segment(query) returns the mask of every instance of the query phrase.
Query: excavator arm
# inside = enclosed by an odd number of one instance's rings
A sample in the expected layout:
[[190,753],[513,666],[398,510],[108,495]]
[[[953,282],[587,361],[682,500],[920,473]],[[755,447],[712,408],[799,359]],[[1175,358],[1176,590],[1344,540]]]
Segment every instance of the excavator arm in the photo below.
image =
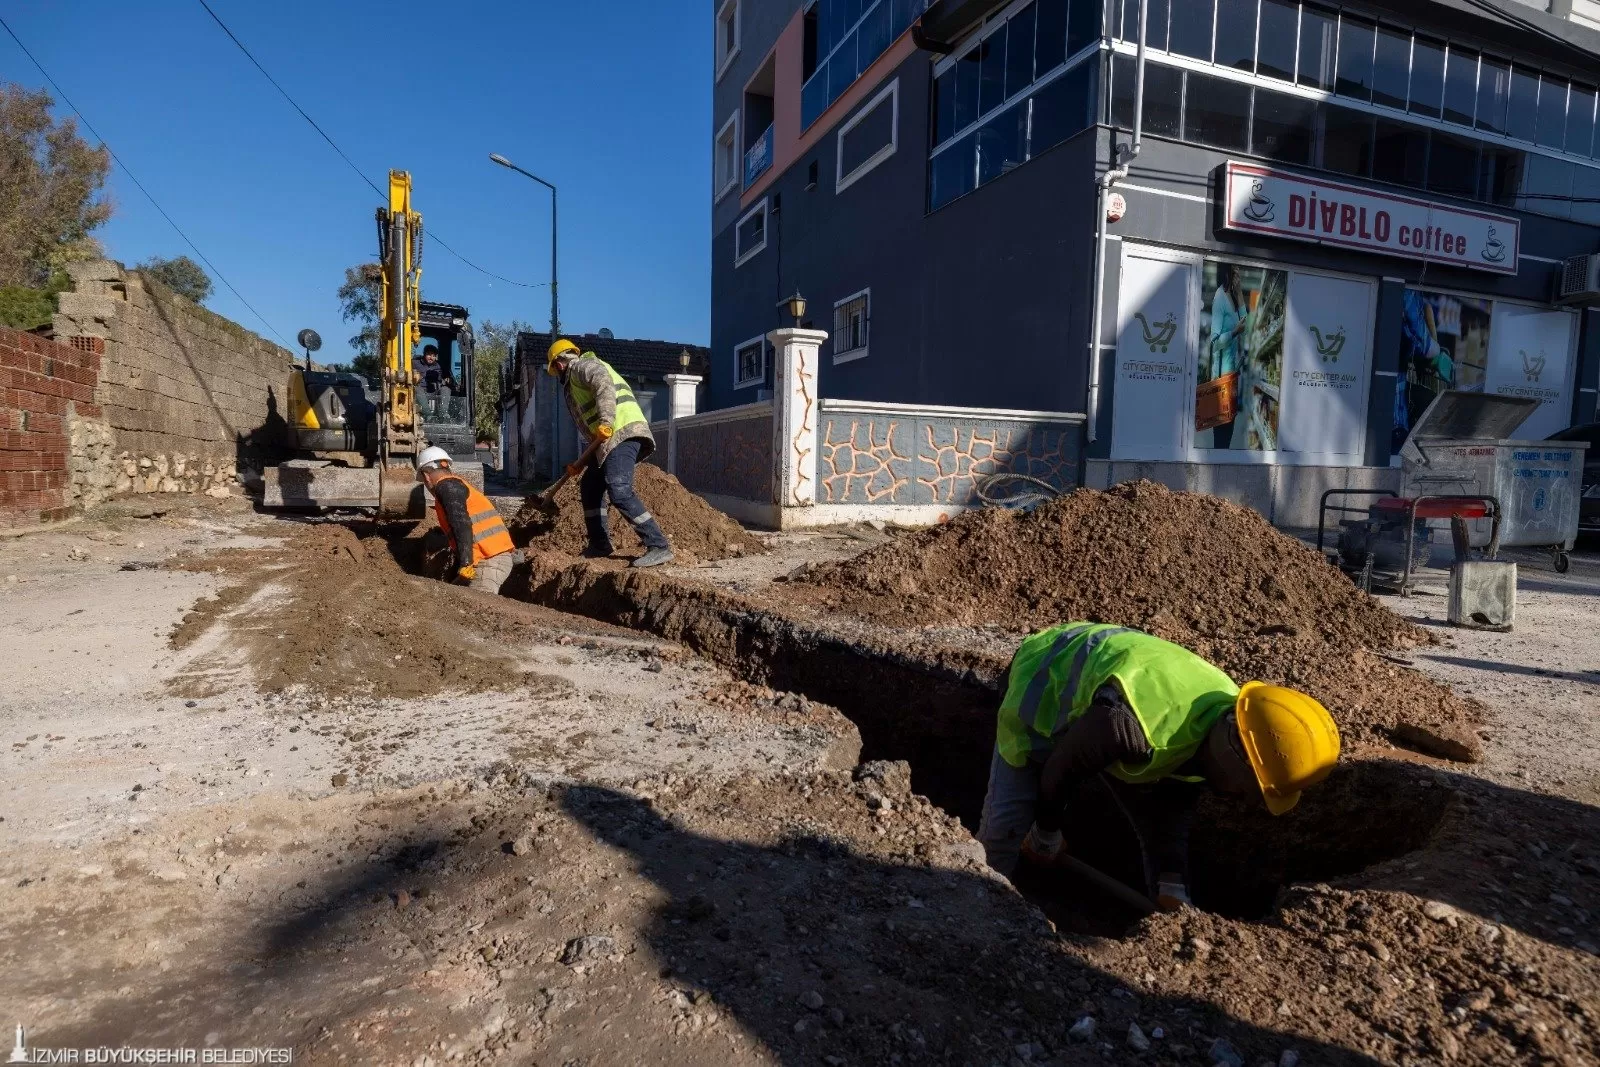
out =
[[380,346],[384,356],[379,434],[380,517],[417,517],[423,506],[422,492],[415,479],[415,460],[422,447],[416,399],[417,376],[412,365],[412,352],[420,337],[419,311],[421,266],[422,218],[411,206],[411,179],[407,171],[390,171],[388,207],[377,210],[382,276],[380,299]]

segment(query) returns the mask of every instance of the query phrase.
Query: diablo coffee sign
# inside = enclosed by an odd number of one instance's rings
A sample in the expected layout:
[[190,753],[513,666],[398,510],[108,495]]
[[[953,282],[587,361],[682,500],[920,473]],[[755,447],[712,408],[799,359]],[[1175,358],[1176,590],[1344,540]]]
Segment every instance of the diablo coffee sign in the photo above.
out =
[[1224,228],[1506,274],[1517,272],[1520,223],[1515,219],[1372,190],[1245,163],[1229,162],[1224,169]]

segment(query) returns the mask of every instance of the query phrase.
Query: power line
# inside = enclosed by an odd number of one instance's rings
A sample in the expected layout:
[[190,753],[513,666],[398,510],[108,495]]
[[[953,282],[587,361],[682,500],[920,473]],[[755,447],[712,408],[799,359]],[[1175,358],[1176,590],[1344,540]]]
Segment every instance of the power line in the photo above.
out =
[[82,122],[85,128],[98,140],[107,153],[202,262],[210,269],[212,273],[286,348],[291,347],[287,340],[226,278],[179,226],[93,126],[84,114],[70,100],[58,84],[1,16],[0,25],[40,72],[62,103],[72,110]]
[[[343,161],[382,199],[388,196],[340,147],[331,137],[294,99],[220,18],[205,0],[197,0],[206,12],[256,68],[290,105],[330,146]],[[469,267],[487,276],[511,285],[527,288],[537,288],[550,284],[519,282],[492,272],[471,261],[454,249],[434,232],[430,232],[431,240]]]

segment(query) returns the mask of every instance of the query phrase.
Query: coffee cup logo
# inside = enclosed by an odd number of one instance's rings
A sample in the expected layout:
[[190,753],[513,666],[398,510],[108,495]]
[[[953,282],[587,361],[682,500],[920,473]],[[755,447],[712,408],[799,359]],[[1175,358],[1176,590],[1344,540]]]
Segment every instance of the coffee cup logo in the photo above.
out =
[[1488,229],[1484,247],[1480,254],[1482,259],[1488,262],[1498,263],[1504,260],[1506,253],[1505,245],[1497,239],[1495,226],[1490,225]]
[[1323,362],[1337,362],[1346,340],[1346,329],[1341,325],[1333,332],[1325,336],[1318,326],[1310,324],[1309,329],[1313,335],[1318,353]]
[[1263,192],[1263,183],[1259,180],[1253,180],[1251,184],[1251,195],[1250,200],[1243,210],[1245,217],[1256,222],[1270,222],[1274,220],[1275,212],[1275,203]]
[[1152,353],[1165,353],[1175,332],[1177,324],[1175,314],[1170,312],[1166,318],[1153,324],[1149,322],[1143,312],[1135,312],[1134,316],[1140,323],[1144,340]]

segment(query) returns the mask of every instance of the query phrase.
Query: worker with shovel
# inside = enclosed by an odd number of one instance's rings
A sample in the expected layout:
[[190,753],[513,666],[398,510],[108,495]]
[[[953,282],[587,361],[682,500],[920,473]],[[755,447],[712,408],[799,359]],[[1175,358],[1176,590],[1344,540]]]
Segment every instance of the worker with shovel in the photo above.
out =
[[[549,346],[546,371],[562,380],[568,409],[584,438],[593,446],[593,461],[581,472],[580,491],[588,542],[584,555],[591,558],[607,558],[613,553],[606,503],[607,496],[634,528],[647,550],[632,562],[632,567],[651,567],[670,562],[675,556],[659,524],[636,494],[633,483],[635,465],[653,452],[655,444],[646,419],[625,379],[592,352],[581,353],[577,344],[563,337]],[[568,468],[569,477],[579,473]]]
[[1239,688],[1223,671],[1180,646],[1131,628],[1070,621],[1024,639],[1014,657],[998,718],[997,741],[978,835],[991,866],[1010,877],[1020,857],[1046,867],[1065,861],[1064,808],[1078,785],[1100,774],[1140,839],[1146,878],[1157,906],[1170,911],[1188,903],[1187,862],[1188,826],[1202,782],[1220,793],[1259,794],[1272,814],[1281,815],[1295,806],[1302,790],[1326,778],[1337,761],[1340,744],[1336,726],[1324,706],[1303,692],[1253,681]]
[[516,559],[515,547],[504,523],[491,500],[451,470],[450,454],[443,448],[431,445],[418,456],[418,478],[424,482],[433,497],[436,518],[454,556],[454,572],[458,582],[496,594],[508,578]]

